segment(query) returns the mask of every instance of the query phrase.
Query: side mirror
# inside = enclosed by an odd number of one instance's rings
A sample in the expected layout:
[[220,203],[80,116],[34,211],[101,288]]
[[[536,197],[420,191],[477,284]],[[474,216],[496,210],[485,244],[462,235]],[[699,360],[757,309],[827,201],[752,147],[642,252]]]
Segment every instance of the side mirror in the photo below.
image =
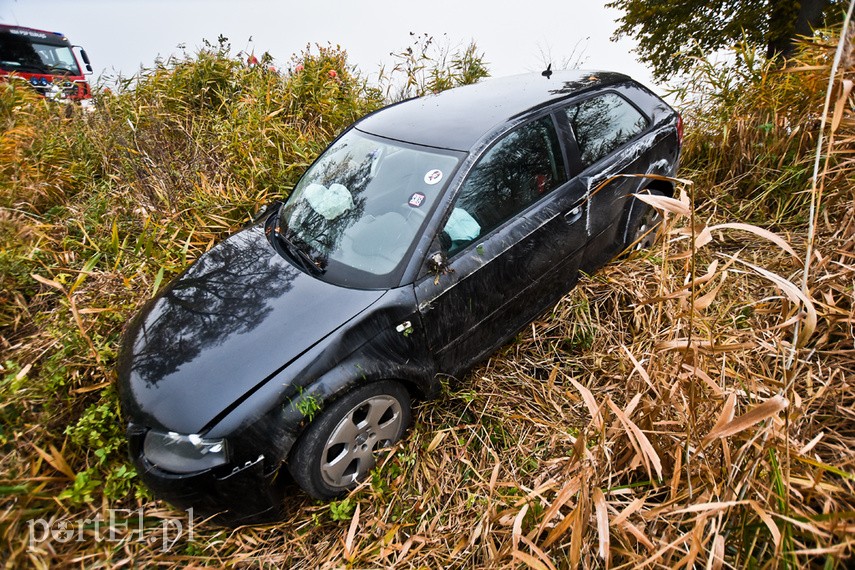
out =
[[86,52],[82,47],[78,46],[72,46],[78,49],[81,57],[85,65],[86,69],[91,74],[93,71],[90,60]]
[[444,251],[440,251],[435,253],[428,257],[427,262],[427,266],[429,271],[434,274],[437,275],[443,274],[448,272],[448,262],[447,257]]
[[425,265],[428,272],[433,275],[433,281],[434,285],[439,285],[441,276],[454,273],[454,269],[449,266],[446,251],[440,251],[430,255],[427,259]]
[[432,277],[435,285],[439,284],[440,276],[453,272],[448,261],[448,249],[443,244],[442,234],[434,236],[418,275],[418,280],[429,276]]

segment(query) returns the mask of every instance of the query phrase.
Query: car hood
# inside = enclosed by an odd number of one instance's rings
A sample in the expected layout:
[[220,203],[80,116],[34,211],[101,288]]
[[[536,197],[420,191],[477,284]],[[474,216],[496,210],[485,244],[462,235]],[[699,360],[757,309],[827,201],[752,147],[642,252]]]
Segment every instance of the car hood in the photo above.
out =
[[130,420],[150,426],[188,434],[199,433],[228,409],[248,396],[296,358],[379,299],[385,291],[349,289],[326,283],[296,268],[275,251],[265,237],[263,226],[256,225],[242,231],[211,249],[139,312],[126,331],[119,360],[119,389],[123,407]]

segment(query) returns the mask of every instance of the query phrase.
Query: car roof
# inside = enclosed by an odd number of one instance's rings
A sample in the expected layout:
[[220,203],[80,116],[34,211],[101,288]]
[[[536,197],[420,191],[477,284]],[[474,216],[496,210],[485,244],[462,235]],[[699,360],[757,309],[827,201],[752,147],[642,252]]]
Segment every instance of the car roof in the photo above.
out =
[[372,134],[401,141],[447,149],[467,151],[486,134],[503,124],[529,112],[591,88],[629,81],[629,77],[620,73],[584,70],[556,71],[548,78],[539,73],[534,73],[489,80],[401,102],[382,109],[364,118],[355,125],[357,129]]

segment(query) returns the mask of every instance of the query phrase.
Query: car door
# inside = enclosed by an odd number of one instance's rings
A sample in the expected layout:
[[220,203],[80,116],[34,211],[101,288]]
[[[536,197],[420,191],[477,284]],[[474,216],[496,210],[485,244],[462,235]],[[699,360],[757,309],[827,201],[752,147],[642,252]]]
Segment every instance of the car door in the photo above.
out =
[[649,162],[645,146],[652,136],[641,136],[649,124],[649,119],[618,92],[609,91],[593,95],[564,108],[563,112],[573,139],[570,146],[577,166],[580,170],[577,183],[588,193],[587,231],[590,242],[581,262],[581,270],[591,272],[613,257],[624,245],[624,227],[627,198],[645,183],[641,178],[620,177],[608,180],[617,174],[626,173],[645,174]]
[[575,282],[579,257],[585,245],[585,217],[584,192],[576,185],[568,183],[564,155],[553,117],[547,115],[514,129],[485,152],[463,181],[438,238],[448,258],[448,264],[425,271],[415,288],[421,318],[429,348],[435,357],[440,371],[456,375],[504,342],[522,326],[560,297]]

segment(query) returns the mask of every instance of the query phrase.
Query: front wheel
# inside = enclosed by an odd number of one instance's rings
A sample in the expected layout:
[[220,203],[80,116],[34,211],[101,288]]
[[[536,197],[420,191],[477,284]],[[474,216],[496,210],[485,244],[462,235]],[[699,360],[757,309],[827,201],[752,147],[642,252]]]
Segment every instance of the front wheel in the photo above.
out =
[[336,401],[308,426],[291,452],[288,467],[295,481],[306,493],[318,499],[326,500],[341,496],[366,477],[375,465],[378,452],[400,440],[411,421],[411,403],[409,393],[401,384],[393,381],[382,381],[361,386]]

